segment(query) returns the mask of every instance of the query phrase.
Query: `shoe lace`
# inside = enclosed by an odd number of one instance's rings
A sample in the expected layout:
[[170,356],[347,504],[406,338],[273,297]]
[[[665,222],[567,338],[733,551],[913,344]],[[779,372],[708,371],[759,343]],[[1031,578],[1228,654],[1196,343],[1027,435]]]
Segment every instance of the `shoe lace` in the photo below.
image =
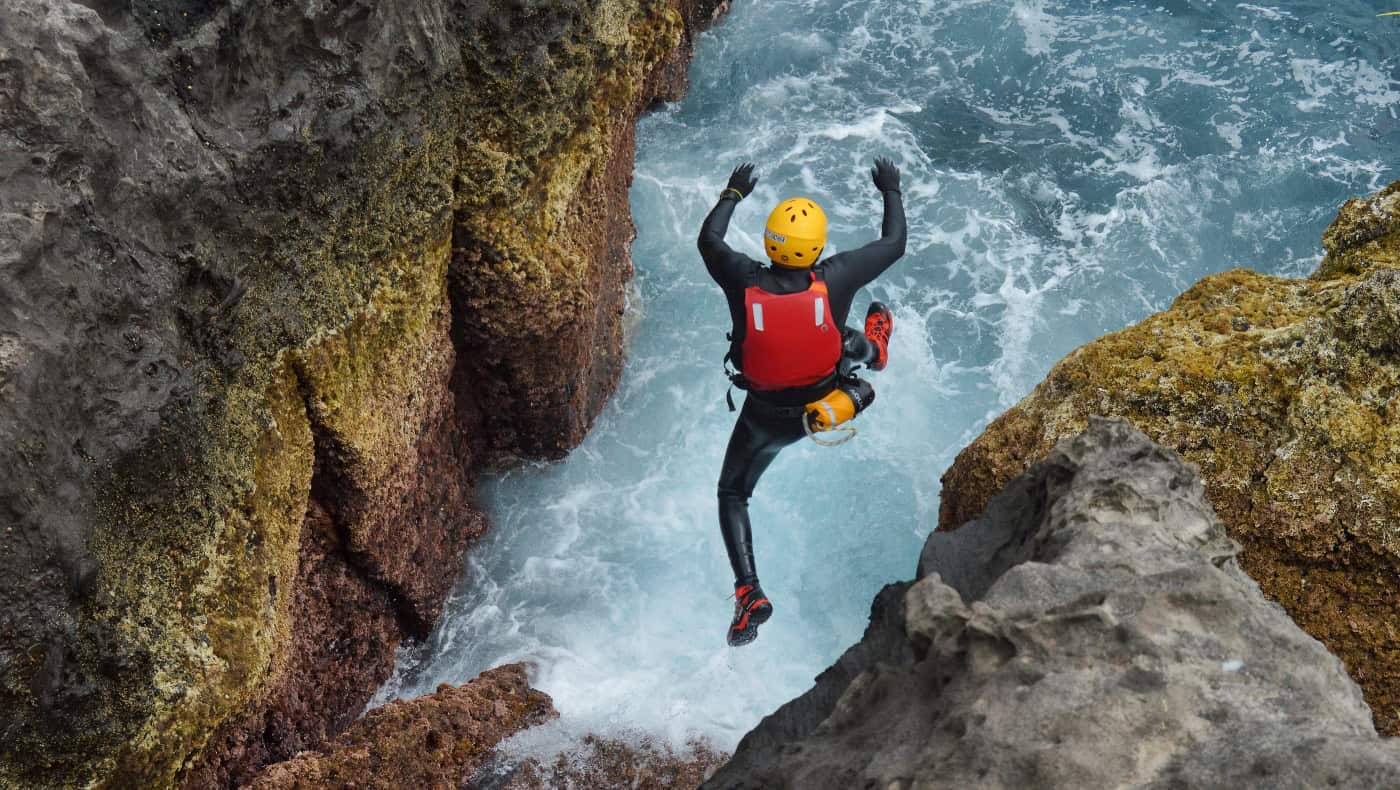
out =
[[755,585],[745,585],[735,588],[734,592],[729,595],[726,600],[730,599],[734,599],[737,605],[741,606],[747,603],[750,595],[756,587]]

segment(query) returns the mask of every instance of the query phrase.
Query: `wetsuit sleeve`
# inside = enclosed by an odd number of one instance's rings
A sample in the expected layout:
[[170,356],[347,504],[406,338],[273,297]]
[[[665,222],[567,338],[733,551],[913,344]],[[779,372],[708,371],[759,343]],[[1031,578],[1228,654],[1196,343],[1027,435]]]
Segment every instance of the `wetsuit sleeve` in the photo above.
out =
[[721,198],[704,221],[698,240],[698,247],[710,275],[719,285],[727,290],[744,283],[753,264],[748,257],[733,250],[724,239],[731,216],[738,201],[731,196]]
[[857,249],[832,257],[826,268],[826,277],[829,285],[835,285],[850,294],[872,281],[886,270],[905,253],[907,240],[907,229],[900,191],[895,190],[883,191],[884,213],[881,238]]

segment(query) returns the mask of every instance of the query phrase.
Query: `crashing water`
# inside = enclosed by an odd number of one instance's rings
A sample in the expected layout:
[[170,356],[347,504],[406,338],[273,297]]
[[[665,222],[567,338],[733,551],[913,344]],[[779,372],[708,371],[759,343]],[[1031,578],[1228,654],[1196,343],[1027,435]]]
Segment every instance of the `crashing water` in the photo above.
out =
[[[402,652],[399,670],[377,700],[419,695],[505,662],[533,661],[535,685],[552,695],[563,719],[517,740],[522,748],[548,751],[584,734],[654,733],[678,744],[698,734],[729,750],[763,716],[804,690],[864,629],[871,599],[884,583],[911,577],[922,540],[936,522],[940,473],[987,422],[1028,392],[1061,356],[1084,342],[1161,310],[1200,276],[1242,266],[1277,275],[1306,276],[1319,260],[1319,237],[1341,203],[1400,176],[1400,18],[1377,18],[1387,4],[1346,0],[1249,3],[1165,0],[1150,3],[1032,0],[749,0],[699,40],[686,99],[641,120],[631,202],[639,230],[630,358],[618,392],[583,445],[562,462],[531,466],[483,482],[482,497],[492,519],[430,640]],[[867,171],[875,155],[891,155],[903,170],[910,238],[907,256],[855,301],[853,319],[873,297],[893,305],[896,321],[889,368],[871,377],[879,395],[854,442],[832,450],[804,442],[783,452],[751,502],[757,565],[777,612],[754,645],[737,650],[724,647],[732,579],[717,526],[714,484],[733,417],[723,403],[726,309],[694,249],[699,226],[735,163],[758,162],[759,188],[735,213],[728,241],[756,259],[765,214],[780,199],[801,193],[827,208],[833,252],[878,236],[880,202]]]

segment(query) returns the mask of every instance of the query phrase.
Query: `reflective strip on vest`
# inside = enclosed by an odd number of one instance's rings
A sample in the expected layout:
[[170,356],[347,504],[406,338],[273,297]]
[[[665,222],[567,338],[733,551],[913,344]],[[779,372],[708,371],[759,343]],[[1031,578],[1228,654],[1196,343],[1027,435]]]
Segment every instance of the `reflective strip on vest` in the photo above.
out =
[[[764,331],[763,316],[763,308],[762,304],[755,303],[753,306],[754,322],[754,326],[757,331]],[[820,320],[820,311],[819,313],[819,322]]]
[[815,309],[815,325],[820,326],[824,323],[824,298],[819,297],[814,301]]

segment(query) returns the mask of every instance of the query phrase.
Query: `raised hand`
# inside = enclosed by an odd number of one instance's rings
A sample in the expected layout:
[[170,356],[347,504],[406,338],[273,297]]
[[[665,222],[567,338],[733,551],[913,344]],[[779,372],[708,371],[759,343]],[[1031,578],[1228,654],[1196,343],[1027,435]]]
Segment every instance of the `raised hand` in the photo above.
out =
[[892,161],[884,157],[880,157],[875,160],[875,165],[871,170],[872,179],[875,185],[882,193],[888,191],[900,191],[900,171]]
[[737,193],[739,199],[746,197],[751,193],[757,183],[758,179],[753,173],[755,165],[751,163],[744,163],[734,169],[727,184],[726,191],[731,190]]

